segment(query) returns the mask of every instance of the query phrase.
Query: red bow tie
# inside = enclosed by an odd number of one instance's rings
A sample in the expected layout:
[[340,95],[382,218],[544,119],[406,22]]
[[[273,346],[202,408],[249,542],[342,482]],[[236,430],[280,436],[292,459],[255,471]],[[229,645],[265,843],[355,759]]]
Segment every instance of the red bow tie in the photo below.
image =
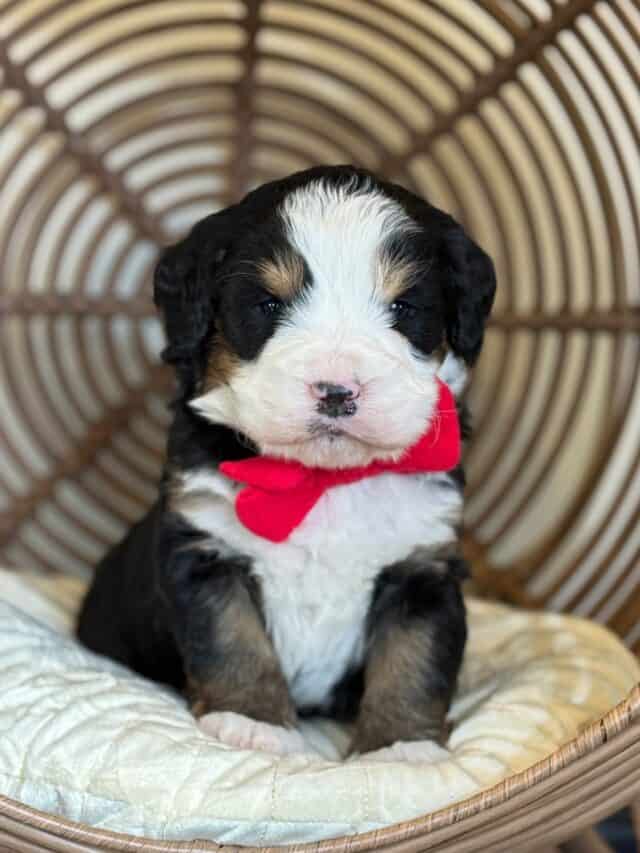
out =
[[220,463],[219,470],[232,479],[247,484],[236,497],[236,510],[239,520],[252,532],[273,542],[283,542],[302,521],[325,491],[333,486],[342,485],[387,472],[400,473],[438,472],[449,471],[457,465],[460,459],[460,433],[455,402],[451,390],[443,383],[439,381],[439,397],[437,406],[428,429],[416,443],[396,462],[375,461],[366,466],[343,469],[307,468],[297,461],[281,460],[269,457],[254,457],[241,461]]

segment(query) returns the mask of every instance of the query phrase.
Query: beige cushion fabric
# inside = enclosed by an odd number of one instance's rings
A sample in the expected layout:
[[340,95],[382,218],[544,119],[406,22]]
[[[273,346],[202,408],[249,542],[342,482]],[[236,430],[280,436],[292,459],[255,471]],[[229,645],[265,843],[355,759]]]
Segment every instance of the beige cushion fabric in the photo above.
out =
[[228,749],[200,732],[180,698],[79,647],[68,634],[83,585],[70,579],[19,577],[0,571],[0,793],[29,804],[95,826],[160,838],[210,838],[229,843],[270,844],[312,840],[373,829],[425,813],[464,798],[541,759],[574,736],[586,724],[613,707],[640,679],[640,665],[611,633],[588,622],[552,614],[529,614],[469,599],[470,638],[459,690],[451,715],[454,725],[447,753],[399,750],[409,759],[431,754],[429,760],[376,760],[367,757],[340,762],[339,757],[348,740],[348,733],[327,721],[305,724],[303,734],[317,755],[276,756]]

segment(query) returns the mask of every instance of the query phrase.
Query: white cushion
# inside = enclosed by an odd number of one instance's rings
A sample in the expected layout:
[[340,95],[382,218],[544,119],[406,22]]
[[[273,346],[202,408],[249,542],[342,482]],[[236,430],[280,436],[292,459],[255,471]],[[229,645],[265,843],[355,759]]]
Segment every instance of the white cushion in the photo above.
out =
[[101,828],[165,839],[208,838],[227,843],[266,845],[308,841],[374,829],[423,814],[463,799],[542,759],[620,701],[640,678],[640,664],[610,632],[592,623],[554,614],[524,612],[469,599],[470,637],[458,693],[451,714],[454,725],[447,752],[426,746],[400,747],[394,752],[340,762],[339,757],[348,742],[348,732],[325,720],[302,725],[303,737],[319,754],[275,755],[230,749],[201,732],[178,696],[79,646],[69,634],[75,608],[83,591],[82,583],[68,579],[21,577],[0,571],[0,793],[35,807]]

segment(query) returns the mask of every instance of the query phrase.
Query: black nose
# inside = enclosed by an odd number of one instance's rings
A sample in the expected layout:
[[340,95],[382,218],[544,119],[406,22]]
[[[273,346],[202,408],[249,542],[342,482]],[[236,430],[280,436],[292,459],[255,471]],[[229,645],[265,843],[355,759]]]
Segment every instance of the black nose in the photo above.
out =
[[356,412],[357,406],[355,401],[358,396],[357,386],[353,385],[347,386],[339,384],[324,382],[315,382],[312,387],[312,392],[318,401],[317,408],[318,413],[331,417],[338,417],[351,416]]

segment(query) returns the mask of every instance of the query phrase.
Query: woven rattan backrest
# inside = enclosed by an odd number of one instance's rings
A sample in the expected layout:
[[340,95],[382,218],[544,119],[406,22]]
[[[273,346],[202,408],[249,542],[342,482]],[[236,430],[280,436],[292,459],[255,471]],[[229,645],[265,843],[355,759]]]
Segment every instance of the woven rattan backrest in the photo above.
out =
[[471,391],[477,434],[468,455],[467,545],[481,588],[515,602],[574,610],[609,623],[640,649],[640,392],[637,382],[640,312],[638,223],[640,218],[638,52],[640,14],[634,1],[472,0],[262,0],[6,0],[0,3],[1,151],[0,553],[5,564],[84,573],[152,499],[163,448],[169,378],[157,361],[162,338],[150,299],[150,273],[159,247],[181,235],[194,220],[264,180],[319,162],[357,162],[427,195],[464,222],[496,260],[501,290]]

